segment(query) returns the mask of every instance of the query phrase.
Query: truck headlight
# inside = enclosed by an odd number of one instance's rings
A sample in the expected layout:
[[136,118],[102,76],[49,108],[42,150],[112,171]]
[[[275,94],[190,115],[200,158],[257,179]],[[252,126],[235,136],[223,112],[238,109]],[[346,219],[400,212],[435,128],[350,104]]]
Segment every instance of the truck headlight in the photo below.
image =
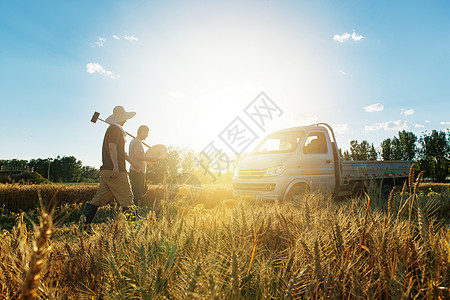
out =
[[266,171],[264,176],[278,176],[282,174],[285,170],[285,165],[279,165],[281,166],[277,166],[266,169]]

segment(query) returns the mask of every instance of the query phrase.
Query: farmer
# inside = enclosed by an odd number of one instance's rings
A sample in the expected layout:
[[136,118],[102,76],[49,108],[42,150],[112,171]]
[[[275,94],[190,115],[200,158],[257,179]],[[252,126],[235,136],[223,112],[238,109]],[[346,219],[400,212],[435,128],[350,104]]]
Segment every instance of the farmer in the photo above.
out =
[[148,189],[146,183],[146,162],[154,162],[159,159],[147,157],[145,154],[142,142],[148,137],[149,129],[146,125],[143,125],[138,128],[137,137],[133,139],[130,143],[129,148],[129,156],[132,161],[139,167],[139,171],[132,165],[130,165],[130,173],[129,171],[133,195],[134,195],[134,205],[141,205],[141,199]]
[[85,205],[80,221],[84,221],[84,230],[93,231],[90,225],[99,207],[106,204],[114,197],[119,203],[124,210],[129,210],[129,207],[133,205],[133,197],[127,172],[125,160],[129,162],[136,170],[140,171],[140,167],[136,165],[128,156],[125,151],[125,132],[122,127],[127,120],[135,116],[136,112],[126,112],[122,106],[116,106],[112,112],[114,113],[105,120],[110,125],[106,131],[103,142],[102,151],[102,161],[103,165],[100,168],[100,184],[96,193],[93,199]]

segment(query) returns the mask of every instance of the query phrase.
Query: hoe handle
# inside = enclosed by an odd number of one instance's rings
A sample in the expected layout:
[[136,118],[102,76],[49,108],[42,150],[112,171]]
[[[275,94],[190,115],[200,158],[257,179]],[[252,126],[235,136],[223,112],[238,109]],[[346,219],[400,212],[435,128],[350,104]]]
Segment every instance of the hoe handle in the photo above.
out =
[[[133,138],[137,138],[136,137],[129,133],[125,131],[125,133],[129,136]],[[143,145],[148,146],[146,147],[151,148],[151,146],[147,145],[145,142],[141,141]]]
[[[91,117],[91,122],[96,123],[98,119],[99,120],[106,124],[111,125],[103,120],[104,119],[99,118],[100,114],[99,112],[94,112],[94,114],[92,118]],[[125,131],[125,133],[129,136],[133,138],[137,138],[136,137],[129,133]],[[146,143],[142,141],[143,142],[141,143],[149,148],[151,148],[152,147],[146,144]]]

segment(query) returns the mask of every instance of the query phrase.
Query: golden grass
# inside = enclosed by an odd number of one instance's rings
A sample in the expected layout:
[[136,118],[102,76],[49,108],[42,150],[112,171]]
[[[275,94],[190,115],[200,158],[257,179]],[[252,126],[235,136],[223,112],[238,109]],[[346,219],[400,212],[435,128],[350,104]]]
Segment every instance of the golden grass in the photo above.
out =
[[10,211],[27,211],[39,207],[38,196],[38,190],[44,199],[51,199],[56,193],[57,195],[55,201],[59,203],[78,203],[92,199],[96,192],[98,184],[87,184],[65,185],[52,184],[36,185],[6,184],[0,184],[0,206]]
[[[37,299],[38,290],[40,282],[40,275],[47,254],[51,247],[48,244],[53,228],[53,212],[43,207],[41,195],[38,193],[42,214],[39,226],[35,226],[35,231],[36,237],[33,243],[31,254],[31,258],[22,288],[22,299],[30,300]],[[23,225],[23,220],[21,220],[21,224]]]
[[[449,298],[450,274],[450,227],[438,224],[426,203],[434,199],[435,195],[413,194],[417,181],[401,194],[394,194],[385,207],[379,206],[380,200],[370,193],[366,198],[336,201],[323,194],[310,194],[300,200],[289,203],[270,202],[249,198],[231,199],[229,186],[207,186],[205,190],[212,189],[218,193],[217,200],[211,190],[194,203],[187,196],[161,200],[143,221],[127,222],[121,215],[115,220],[93,226],[97,234],[91,236],[78,232],[75,225],[58,229],[47,242],[38,242],[39,236],[27,231],[21,219],[11,232],[3,232],[0,241],[0,299],[17,299],[26,280],[34,251],[31,245],[35,241],[40,245],[47,245],[47,255],[38,256],[41,260],[37,296],[43,299],[253,299],[388,299],[413,298],[442,299]],[[407,216],[398,213],[404,204],[411,209]],[[39,226],[46,231],[51,224]]]

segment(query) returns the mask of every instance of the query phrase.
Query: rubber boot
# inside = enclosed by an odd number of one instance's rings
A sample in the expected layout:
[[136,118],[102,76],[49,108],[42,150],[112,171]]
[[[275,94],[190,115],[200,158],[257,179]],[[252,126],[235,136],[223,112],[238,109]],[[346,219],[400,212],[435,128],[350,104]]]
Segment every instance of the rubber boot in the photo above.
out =
[[80,218],[80,227],[82,231],[86,231],[87,233],[92,234],[93,230],[90,224],[93,220],[96,213],[98,209],[98,207],[99,206],[88,203],[86,203],[82,214]]
[[85,223],[88,224],[92,223],[94,217],[99,207],[90,203],[86,203],[84,208],[83,211],[83,215],[84,215],[86,219]]

